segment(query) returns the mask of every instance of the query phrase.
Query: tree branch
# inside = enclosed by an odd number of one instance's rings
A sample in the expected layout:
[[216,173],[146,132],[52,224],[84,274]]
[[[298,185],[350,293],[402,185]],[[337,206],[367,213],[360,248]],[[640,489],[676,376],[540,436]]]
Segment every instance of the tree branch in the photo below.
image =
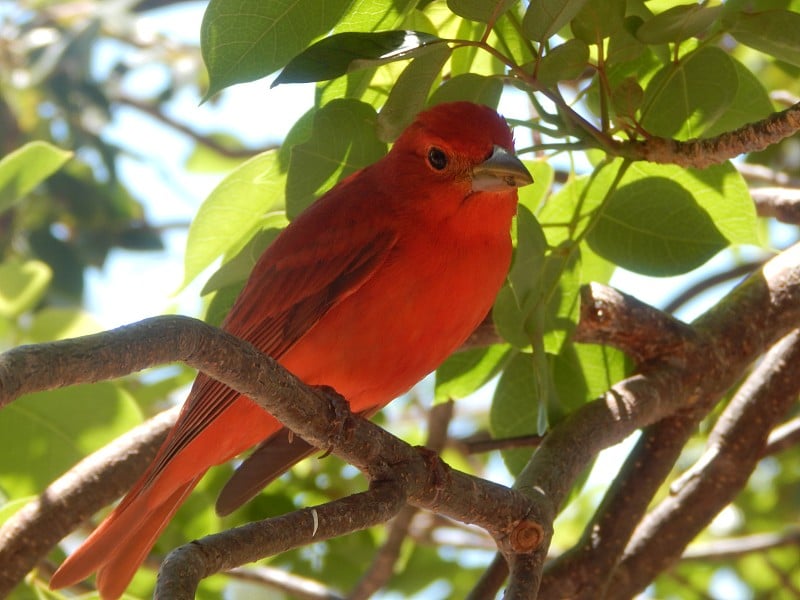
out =
[[687,545],[743,487],[757,463],[773,426],[786,412],[800,392],[800,380],[796,373],[796,366],[800,361],[800,330],[794,330],[776,345],[743,384],[720,417],[710,435],[706,454],[672,486],[672,494],[642,520],[608,586],[607,598],[628,598],[644,588],[656,575],[678,559]]
[[771,549],[786,546],[800,546],[800,529],[793,527],[781,533],[770,533],[719,539],[691,545],[681,556],[681,561],[724,561],[737,558],[747,554],[764,552]]
[[751,195],[755,202],[758,215],[762,217],[772,217],[784,223],[793,224],[800,224],[800,189],[780,187],[751,188]]
[[[406,504],[398,513],[388,527],[387,539],[376,554],[370,567],[364,574],[354,589],[348,596],[349,600],[359,600],[368,598],[385,585],[392,576],[396,562],[399,558],[403,541],[406,539],[411,522],[419,510],[415,507]],[[447,430],[453,414],[454,405],[453,400],[433,406],[430,410],[428,421],[428,437],[426,443],[427,448],[437,453],[441,452],[447,442]]]
[[[529,528],[530,504],[525,497],[505,487],[452,470],[428,451],[420,452],[372,423],[349,413],[346,403],[328,392],[306,386],[274,361],[246,342],[194,319],[169,316],[153,318],[108,332],[71,340],[16,348],[0,356],[0,407],[24,393],[116,377],[159,364],[179,360],[201,370],[253,399],[308,442],[318,447],[327,448],[363,471],[374,481],[393,482],[403,490],[412,505],[432,510],[464,522],[477,524],[491,533],[507,553],[530,551],[530,547],[516,547],[514,534],[519,527]],[[297,545],[308,537],[297,532]],[[238,566],[227,561],[224,568]],[[198,558],[190,553],[190,561]]]
[[298,547],[354,532],[386,521],[401,509],[406,499],[404,491],[398,482],[372,484],[369,490],[315,507],[298,510],[282,516],[251,523],[197,540],[173,550],[162,563],[154,599],[159,600],[193,600],[200,580],[215,573]]
[[796,417],[774,429],[769,437],[767,445],[764,450],[763,456],[771,455],[779,453],[800,443],[800,417]]
[[615,150],[618,155],[632,159],[664,164],[673,164],[686,167],[703,168],[724,162],[741,154],[761,151],[800,130],[800,102],[782,111],[772,114],[763,120],[748,124],[736,130],[724,133],[712,138],[682,141],[657,137],[651,137],[643,141],[615,142]]

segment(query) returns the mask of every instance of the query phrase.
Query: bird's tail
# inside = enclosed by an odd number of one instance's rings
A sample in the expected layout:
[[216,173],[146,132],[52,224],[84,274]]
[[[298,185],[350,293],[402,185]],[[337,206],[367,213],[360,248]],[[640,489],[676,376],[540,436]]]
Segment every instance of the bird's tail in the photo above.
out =
[[[182,414],[153,463],[115,509],[75,552],[71,554],[51,578],[50,588],[57,589],[77,583],[97,571],[97,588],[103,600],[112,600],[120,597],[166,525],[209,467],[226,461],[262,440],[280,427],[277,421],[245,397],[239,397],[176,453],[170,452],[174,447],[173,441],[181,424]],[[158,459],[169,451],[171,459],[165,462]]]

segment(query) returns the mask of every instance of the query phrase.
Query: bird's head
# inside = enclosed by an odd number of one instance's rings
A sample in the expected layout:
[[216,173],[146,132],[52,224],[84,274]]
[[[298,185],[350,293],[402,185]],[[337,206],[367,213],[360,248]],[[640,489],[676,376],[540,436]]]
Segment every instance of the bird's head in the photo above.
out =
[[508,193],[516,197],[517,188],[530,184],[534,179],[514,153],[512,133],[504,119],[489,107],[468,102],[455,102],[438,105],[419,114],[413,123],[401,134],[390,153],[402,158],[401,164],[412,168],[419,175],[421,185],[437,187],[437,184],[457,187],[465,199],[477,192]]

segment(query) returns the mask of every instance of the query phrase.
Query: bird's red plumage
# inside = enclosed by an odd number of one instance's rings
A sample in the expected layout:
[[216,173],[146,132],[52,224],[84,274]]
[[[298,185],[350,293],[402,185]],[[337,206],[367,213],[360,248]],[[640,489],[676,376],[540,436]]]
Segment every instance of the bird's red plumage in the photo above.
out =
[[[512,135],[504,121],[492,109],[468,103],[443,104],[418,116],[383,159],[342,181],[291,223],[260,258],[222,328],[256,345],[308,384],[332,386],[348,400],[353,411],[370,414],[410,388],[462,344],[488,312],[507,271],[511,256],[510,225],[517,201],[516,186],[492,192],[472,191],[471,172],[499,146],[513,153]],[[97,585],[103,599],[119,597],[169,519],[209,467],[226,461],[279,431],[282,426],[248,399],[200,373],[177,422],[150,468],[114,511],[52,577],[52,587],[71,585],[98,570]],[[434,146],[448,156],[447,168],[436,170],[427,158]],[[276,473],[290,467],[298,457],[268,466]]]

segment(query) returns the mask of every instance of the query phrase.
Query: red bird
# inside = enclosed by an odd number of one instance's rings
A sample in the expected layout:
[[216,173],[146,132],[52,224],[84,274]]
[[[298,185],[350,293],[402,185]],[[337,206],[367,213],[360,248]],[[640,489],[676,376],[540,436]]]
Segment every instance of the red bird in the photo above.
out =
[[[347,399],[353,412],[371,415],[415,384],[462,344],[489,311],[508,270],[512,251],[510,227],[517,205],[517,188],[533,182],[529,173],[513,153],[512,134],[504,120],[493,109],[470,103],[442,104],[418,115],[385,157],[339,183],[293,221],[263,253],[222,328],[253,344],[308,384],[331,386]],[[74,584],[97,570],[97,587],[102,599],[118,598],[181,503],[211,466],[223,463],[259,443],[259,447],[234,476],[217,501],[218,512],[228,513],[315,449],[298,439],[292,440],[280,423],[247,398],[200,372],[177,421],[152,464],[118,506],[53,575],[50,586],[55,589]]]

